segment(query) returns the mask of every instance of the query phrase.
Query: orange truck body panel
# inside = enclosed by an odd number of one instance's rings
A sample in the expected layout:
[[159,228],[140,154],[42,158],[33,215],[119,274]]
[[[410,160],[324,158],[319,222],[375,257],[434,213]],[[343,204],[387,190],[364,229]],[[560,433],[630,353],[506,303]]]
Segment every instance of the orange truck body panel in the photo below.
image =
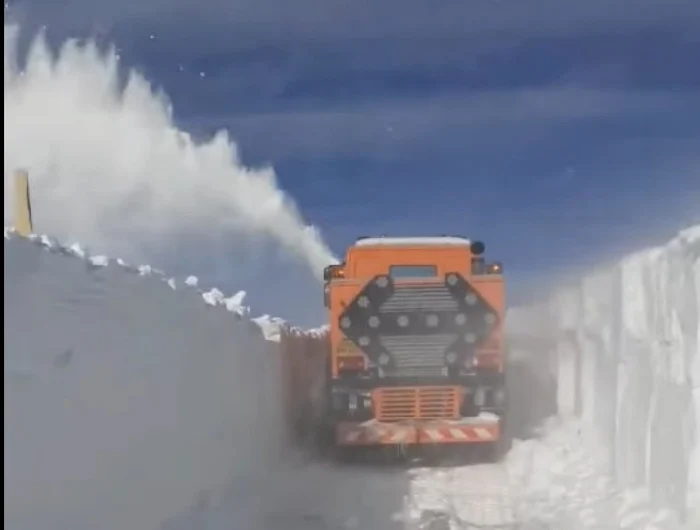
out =
[[461,238],[362,239],[348,249],[345,262],[327,269],[324,297],[329,316],[329,333],[314,337],[282,336],[287,378],[286,406],[293,424],[330,428],[335,446],[494,443],[502,437],[505,396],[504,374],[507,367],[504,343],[505,292],[501,264],[486,265],[477,246]]

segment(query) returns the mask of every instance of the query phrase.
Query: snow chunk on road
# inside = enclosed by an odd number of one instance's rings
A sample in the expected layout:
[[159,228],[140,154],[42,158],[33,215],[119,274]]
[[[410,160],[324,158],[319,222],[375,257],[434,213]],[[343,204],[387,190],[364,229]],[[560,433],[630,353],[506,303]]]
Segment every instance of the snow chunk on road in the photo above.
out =
[[639,490],[624,492],[617,489],[612,478],[610,463],[594,428],[580,420],[563,421],[559,419],[551,419],[542,430],[542,437],[536,440],[516,441],[506,460],[512,491],[516,493],[514,500],[519,520],[533,524],[538,523],[548,528],[560,528],[568,530],[593,530],[616,529],[643,530],[690,530],[691,526],[683,526],[675,513],[662,507],[655,508],[650,504],[647,493]]
[[496,464],[489,464],[442,469],[423,468],[412,471],[413,476],[407,501],[405,516],[410,527],[425,528],[443,528],[447,530],[467,528],[510,528],[517,522],[506,467]]
[[552,418],[541,428],[537,439],[514,441],[513,447],[501,463],[470,465],[447,468],[421,468],[411,471],[412,479],[405,504],[404,519],[410,529],[436,528],[451,530],[486,528],[529,530],[695,530],[694,522],[682,523],[676,513],[666,507],[653,505],[647,492],[642,489],[623,491],[616,488],[611,472],[612,468],[595,429],[583,420]]

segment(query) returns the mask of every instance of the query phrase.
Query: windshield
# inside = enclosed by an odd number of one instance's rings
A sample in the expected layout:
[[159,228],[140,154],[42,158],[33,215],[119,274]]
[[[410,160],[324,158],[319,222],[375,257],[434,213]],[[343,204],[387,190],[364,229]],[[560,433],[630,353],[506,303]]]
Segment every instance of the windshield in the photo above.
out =
[[437,276],[437,267],[434,265],[395,265],[390,267],[389,273],[392,278],[431,278]]

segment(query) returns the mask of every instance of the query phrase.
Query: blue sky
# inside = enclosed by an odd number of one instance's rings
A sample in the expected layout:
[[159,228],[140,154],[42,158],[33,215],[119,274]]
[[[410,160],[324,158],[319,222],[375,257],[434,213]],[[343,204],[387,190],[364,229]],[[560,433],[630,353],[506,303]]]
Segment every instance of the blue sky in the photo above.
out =
[[14,2],[15,14],[26,28],[48,24],[51,38],[88,34],[117,44],[125,63],[141,70],[170,95],[179,124],[202,135],[226,127],[239,144],[245,164],[274,164],[281,185],[295,198],[306,217],[319,227],[338,255],[359,235],[460,234],[485,240],[493,256],[503,260],[515,279],[512,294],[518,301],[553,273],[586,266],[669,237],[679,228],[700,220],[700,3],[696,0],[401,0],[295,0],[140,0],[27,0]]

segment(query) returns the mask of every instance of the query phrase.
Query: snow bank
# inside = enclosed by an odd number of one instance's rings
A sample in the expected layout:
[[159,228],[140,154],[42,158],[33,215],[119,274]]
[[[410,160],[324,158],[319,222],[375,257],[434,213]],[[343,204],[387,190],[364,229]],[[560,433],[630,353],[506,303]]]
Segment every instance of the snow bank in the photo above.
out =
[[235,513],[245,520],[245,499],[260,493],[253,481],[273,480],[273,470],[285,455],[280,408],[278,361],[274,344],[264,339],[260,327],[248,319],[242,292],[227,298],[218,291],[200,291],[194,278],[179,282],[147,267],[136,267],[90,254],[76,245],[65,247],[46,237],[20,238],[5,230],[4,308],[5,360],[4,384],[5,472],[5,527],[12,529],[92,530],[157,529],[184,519],[223,496],[242,505]]
[[694,530],[693,523],[683,524],[680,519],[680,513],[667,507],[653,506],[644,490],[621,490],[614,482],[601,435],[584,420],[553,418],[542,427],[539,439],[516,441],[506,460],[513,498],[514,510],[526,529],[602,530],[606,529],[649,530]]
[[548,364],[558,381],[558,407],[561,415],[578,417],[587,425],[595,425],[617,488],[642,498],[651,511],[658,514],[669,510],[700,523],[700,362],[700,225],[684,231],[666,245],[630,255],[614,266],[597,271],[553,295],[545,304],[513,311],[509,318],[520,335],[528,333],[554,349]]

